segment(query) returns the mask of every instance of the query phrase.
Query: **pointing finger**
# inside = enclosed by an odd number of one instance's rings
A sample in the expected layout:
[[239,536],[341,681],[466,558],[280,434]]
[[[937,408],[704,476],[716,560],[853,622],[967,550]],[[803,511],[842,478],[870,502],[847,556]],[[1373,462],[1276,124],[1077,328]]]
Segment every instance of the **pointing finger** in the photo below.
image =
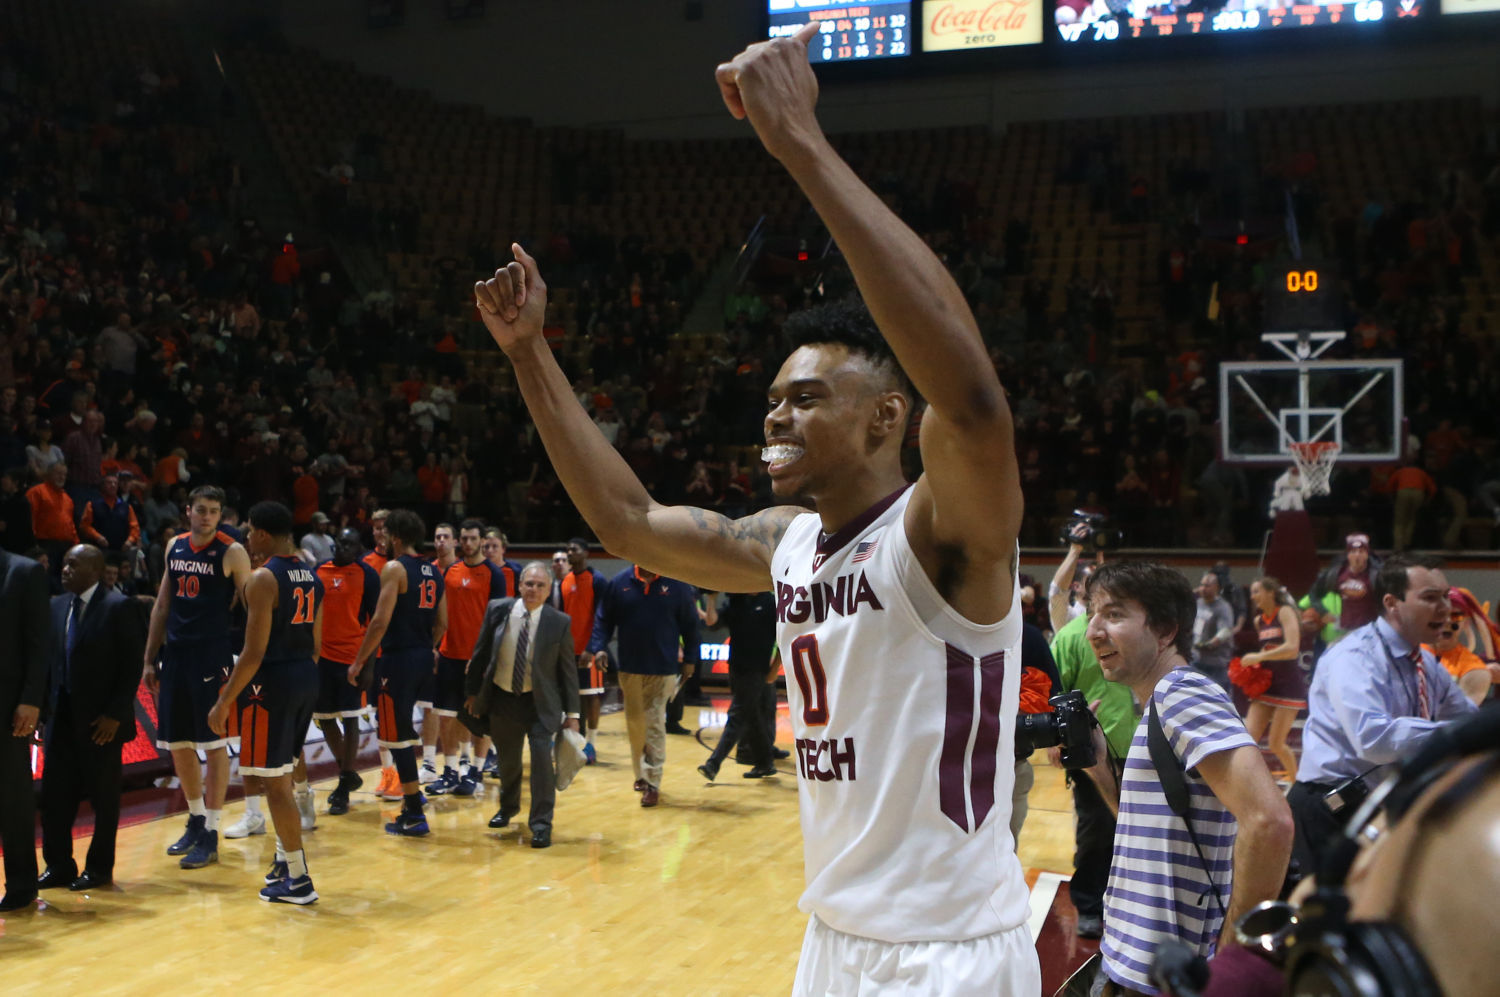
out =
[[815,20],[809,22],[791,38],[792,40],[800,45],[805,49],[808,45],[813,37],[817,35],[821,29],[821,22]]

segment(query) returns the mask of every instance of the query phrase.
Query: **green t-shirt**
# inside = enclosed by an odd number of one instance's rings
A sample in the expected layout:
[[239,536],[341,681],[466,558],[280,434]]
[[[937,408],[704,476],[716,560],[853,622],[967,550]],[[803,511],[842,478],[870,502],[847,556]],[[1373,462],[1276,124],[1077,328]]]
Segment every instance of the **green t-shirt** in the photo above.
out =
[[1139,719],[1131,690],[1126,686],[1106,680],[1085,633],[1088,622],[1088,615],[1080,615],[1068,623],[1055,635],[1051,648],[1059,673],[1063,692],[1077,690],[1082,692],[1087,703],[1100,702],[1096,715],[1113,752],[1122,760],[1127,756]]
[[[1342,598],[1335,590],[1325,594],[1319,605],[1324,614],[1332,614],[1335,618],[1335,622],[1326,624],[1321,628],[1320,637],[1326,646],[1330,646],[1342,638],[1345,633],[1338,625],[1337,620],[1340,615]],[[1306,595],[1298,603],[1299,608],[1306,609],[1312,606],[1311,595]]]

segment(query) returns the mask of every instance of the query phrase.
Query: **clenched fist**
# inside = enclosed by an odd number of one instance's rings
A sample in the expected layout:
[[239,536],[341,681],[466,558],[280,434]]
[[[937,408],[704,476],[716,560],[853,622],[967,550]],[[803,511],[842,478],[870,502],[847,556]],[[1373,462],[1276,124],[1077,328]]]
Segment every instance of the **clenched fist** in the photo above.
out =
[[541,338],[547,299],[547,290],[534,259],[518,244],[512,243],[515,261],[496,271],[491,279],[477,282],[475,286],[475,300],[483,322],[497,344],[507,351],[522,343]]
[[822,137],[814,112],[819,90],[807,54],[808,42],[820,31],[818,22],[811,22],[794,36],[778,38],[751,45],[732,60],[717,67],[716,79],[726,106],[737,119],[748,119],[768,151],[784,163]]

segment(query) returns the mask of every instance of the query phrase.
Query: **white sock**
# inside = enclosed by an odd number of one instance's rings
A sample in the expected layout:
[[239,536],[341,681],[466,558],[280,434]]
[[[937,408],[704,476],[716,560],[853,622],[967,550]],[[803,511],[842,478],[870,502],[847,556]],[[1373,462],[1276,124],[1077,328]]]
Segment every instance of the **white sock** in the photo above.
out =
[[262,805],[262,797],[258,795],[251,795],[246,797],[246,810],[248,815],[263,816]]
[[586,743],[590,745],[594,744],[595,736],[597,732],[597,728],[588,728],[585,735]]
[[206,820],[205,829],[209,831],[218,831],[222,814],[222,809],[206,809],[205,814]]
[[394,763],[393,757],[389,749],[381,747],[379,750],[380,761],[382,768],[394,768]]
[[205,816],[204,798],[200,797],[196,799],[188,799],[187,802],[190,816]]
[[279,862],[285,862],[287,857],[281,840],[277,834],[275,842],[275,860]]
[[285,860],[288,866],[288,878],[297,879],[307,875],[307,867],[304,849],[286,852]]
[[423,745],[423,763],[428,766],[435,768],[436,752],[436,745]]
[[458,763],[458,755],[444,755],[445,771],[450,770],[457,771]]
[[300,795],[308,793],[310,790],[309,785],[306,781],[298,783],[294,783],[294,793]]

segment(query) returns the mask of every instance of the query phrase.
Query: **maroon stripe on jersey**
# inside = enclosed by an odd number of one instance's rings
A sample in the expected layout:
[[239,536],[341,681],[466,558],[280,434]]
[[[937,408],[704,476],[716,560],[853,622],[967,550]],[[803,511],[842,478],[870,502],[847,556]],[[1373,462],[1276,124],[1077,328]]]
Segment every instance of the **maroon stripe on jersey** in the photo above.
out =
[[980,827],[994,805],[997,764],[997,753],[1001,723],[1002,690],[1005,670],[1005,653],[1001,651],[982,657],[979,662],[980,680],[979,722],[972,756],[970,788],[975,830]]
[[965,762],[974,712],[974,658],[955,646],[947,644],[945,730],[939,765],[940,810],[963,831],[970,831],[965,796]]

